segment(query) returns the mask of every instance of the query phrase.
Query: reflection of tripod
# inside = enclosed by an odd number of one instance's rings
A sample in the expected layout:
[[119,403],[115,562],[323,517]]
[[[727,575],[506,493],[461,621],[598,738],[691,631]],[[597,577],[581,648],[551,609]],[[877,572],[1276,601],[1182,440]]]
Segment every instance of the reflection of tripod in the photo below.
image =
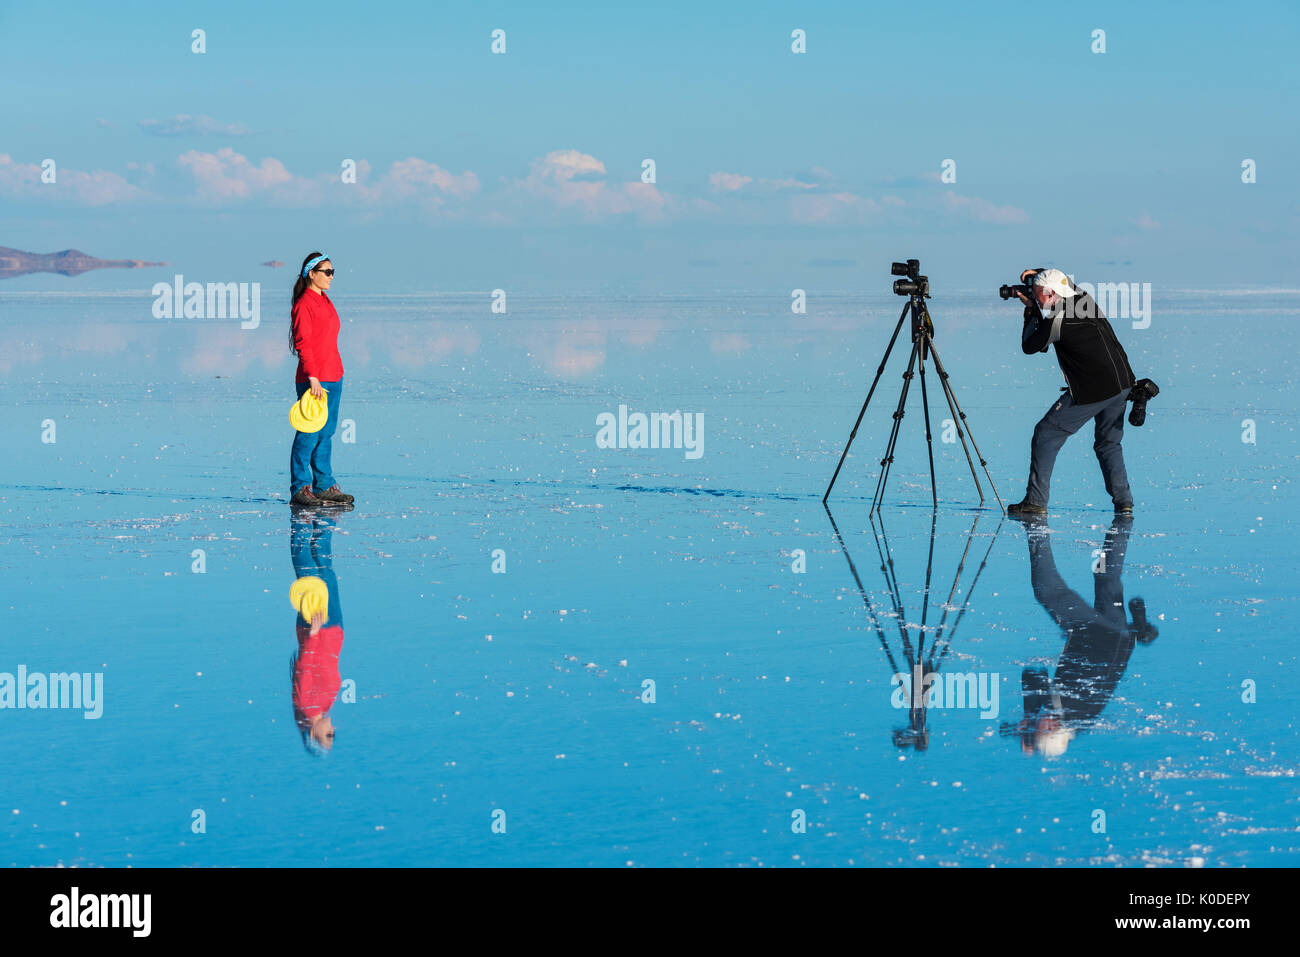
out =
[[[974,518],[937,626],[929,627],[928,622],[937,520],[937,512],[932,518],[920,626],[908,624],[891,550],[884,529],[883,518],[878,535],[873,521],[871,525],[893,614],[882,610],[879,615],[861,579],[828,505],[824,504],[835,537],[841,548],[890,666],[894,681],[907,690],[909,718],[907,727],[894,729],[892,737],[896,747],[924,750],[928,747],[929,731],[927,724],[927,691],[949,651],[955,632],[967,609],[973,592],[986,565],[1002,525],[995,530],[981,562],[964,594],[955,619],[949,625],[948,620],[979,520],[978,513]],[[902,671],[889,646],[880,617],[893,617],[898,627],[900,644],[908,671]],[[914,648],[909,636],[910,628],[918,628],[917,642]],[[929,631],[935,633],[927,650],[926,639]]]
[[937,506],[937,491],[934,468],[932,438],[925,373],[926,355],[932,357],[959,438],[963,447],[982,505],[985,499],[972,461],[970,448],[974,449],[1000,507],[1002,503],[982,455],[971,433],[969,449],[966,440],[970,428],[962,430],[967,418],[958,403],[947,373],[933,345],[933,324],[924,300],[929,296],[928,278],[919,275],[919,261],[909,259],[906,264],[894,263],[893,274],[910,276],[911,281],[899,280],[894,285],[894,292],[908,297],[871,386],[823,499],[823,504],[828,499],[903,325],[910,312],[912,348],[885,453],[881,461],[881,470],[869,514],[878,513],[894,456],[896,444],[915,367],[919,367],[933,505]]

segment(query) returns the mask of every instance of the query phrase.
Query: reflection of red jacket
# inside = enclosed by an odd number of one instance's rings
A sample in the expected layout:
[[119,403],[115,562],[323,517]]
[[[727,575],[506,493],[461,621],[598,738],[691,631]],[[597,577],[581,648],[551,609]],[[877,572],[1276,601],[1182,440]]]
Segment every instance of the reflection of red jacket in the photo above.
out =
[[343,627],[336,625],[322,628],[315,636],[310,636],[310,627],[300,620],[297,627],[299,650],[294,669],[293,688],[293,705],[297,715],[309,719],[330,709],[340,689],[339,656],[344,638]]
[[300,355],[295,381],[304,383],[312,376],[323,382],[341,381],[344,372],[337,343],[341,320],[326,293],[317,293],[309,289],[301,295],[292,310],[292,325],[295,347]]

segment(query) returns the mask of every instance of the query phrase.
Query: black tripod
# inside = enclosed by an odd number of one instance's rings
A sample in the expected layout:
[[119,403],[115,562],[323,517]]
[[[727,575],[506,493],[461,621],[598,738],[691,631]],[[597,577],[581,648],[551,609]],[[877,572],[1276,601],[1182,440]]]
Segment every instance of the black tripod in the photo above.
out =
[[[949,377],[933,344],[933,323],[925,303],[929,295],[928,277],[919,275],[919,260],[892,264],[892,274],[910,277],[894,283],[894,292],[908,297],[871,386],[823,499],[823,504],[827,501],[905,321],[911,315],[911,339],[913,344],[885,453],[869,515],[879,511],[888,477],[894,458],[896,444],[915,367],[919,367],[933,505],[937,507],[937,490],[934,467],[932,438],[925,373],[925,361],[928,356],[932,358],[974,481],[983,506],[985,498],[974,467],[970,449],[974,449],[1001,509],[1005,511],[984,459],[968,427],[962,430],[966,420],[949,381]],[[969,433],[970,448],[966,440]]]

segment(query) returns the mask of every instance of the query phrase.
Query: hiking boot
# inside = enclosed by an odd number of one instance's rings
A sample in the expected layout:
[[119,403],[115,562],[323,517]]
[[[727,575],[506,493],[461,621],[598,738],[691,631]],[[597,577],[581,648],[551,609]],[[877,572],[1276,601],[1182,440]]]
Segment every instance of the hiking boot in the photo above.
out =
[[1007,515],[1014,517],[1045,517],[1047,514],[1047,507],[1030,502],[1027,499],[1020,502],[1011,504],[1007,508]]
[[318,507],[327,504],[315,495],[311,486],[303,486],[291,498],[290,504],[295,506],[310,507]]
[[350,505],[355,501],[354,496],[342,492],[336,483],[328,489],[318,493],[316,493],[316,497],[327,503],[336,503],[342,505]]

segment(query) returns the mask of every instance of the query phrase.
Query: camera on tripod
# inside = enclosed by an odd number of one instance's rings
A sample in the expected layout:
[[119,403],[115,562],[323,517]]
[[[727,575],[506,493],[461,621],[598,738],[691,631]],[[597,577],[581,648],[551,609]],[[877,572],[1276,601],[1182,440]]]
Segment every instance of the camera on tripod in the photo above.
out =
[[928,277],[919,274],[920,266],[918,259],[909,259],[904,262],[892,262],[891,267],[891,275],[909,277],[905,280],[896,280],[893,284],[893,290],[896,295],[905,296],[918,295],[925,298],[930,297],[930,291]]
[[879,513],[894,454],[909,391],[915,373],[919,372],[933,505],[937,510],[938,502],[925,364],[931,361],[939,378],[939,385],[964,452],[982,506],[986,500],[971,455],[972,448],[1002,509],[1002,504],[984,458],[976,445],[965,414],[960,408],[948,375],[934,346],[934,324],[925,301],[930,295],[929,279],[921,274],[919,259],[891,263],[891,275],[906,277],[893,282],[894,294],[909,297],[902,310],[822,501],[826,504],[904,325],[910,317],[910,338],[912,345],[898,402],[892,417],[893,422],[869,514]]

